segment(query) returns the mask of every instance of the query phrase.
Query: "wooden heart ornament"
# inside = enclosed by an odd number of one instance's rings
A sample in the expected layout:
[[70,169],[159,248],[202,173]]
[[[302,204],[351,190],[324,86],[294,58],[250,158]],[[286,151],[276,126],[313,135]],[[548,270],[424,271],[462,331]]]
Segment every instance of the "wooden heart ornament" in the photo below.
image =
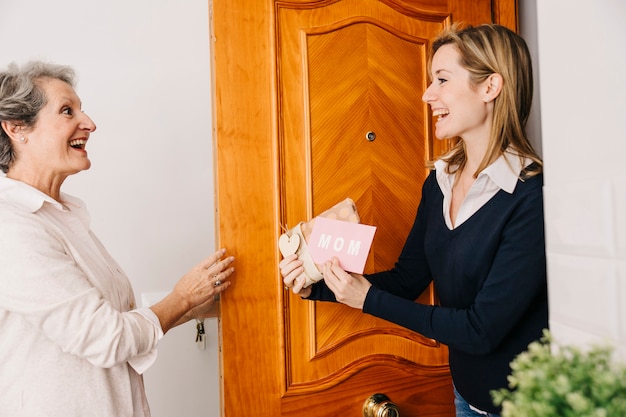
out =
[[[312,231],[315,222],[315,218],[308,221],[298,223],[295,227],[284,233],[279,237],[278,242],[279,249],[283,256],[286,257],[295,253],[303,263],[305,279],[304,289],[305,288],[324,278],[318,267],[314,262],[309,251],[307,243]],[[355,223],[359,223],[360,219],[354,201],[347,197],[346,199],[320,214],[319,217],[323,217]]]
[[278,243],[279,249],[283,256],[286,257],[292,254],[296,253],[300,246],[300,236],[297,234],[292,234],[290,237],[286,234],[282,234],[279,238]]

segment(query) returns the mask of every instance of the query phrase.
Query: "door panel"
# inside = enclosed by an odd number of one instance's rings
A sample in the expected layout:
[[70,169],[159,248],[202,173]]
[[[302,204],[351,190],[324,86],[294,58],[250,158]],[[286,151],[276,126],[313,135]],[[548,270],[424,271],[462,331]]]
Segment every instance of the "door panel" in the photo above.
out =
[[[390,268],[398,256],[413,221],[427,169],[426,162],[446,150],[448,143],[433,140],[431,116],[420,98],[427,85],[427,41],[450,22],[482,23],[494,17],[505,22],[516,22],[514,1],[385,0],[299,1],[213,0],[212,9],[215,109],[216,200],[219,242],[237,257],[235,284],[222,296],[220,326],[223,416],[309,416],[362,415],[361,405],[372,393],[383,392],[397,403],[403,416],[454,416],[453,398],[445,346],[401,327],[338,304],[305,301],[283,289],[277,265],[280,259],[276,243],[281,231],[314,216],[349,196],[355,201],[363,223],[378,227],[366,267],[366,273]],[[437,300],[431,286],[417,301],[432,304]],[[375,135],[374,141],[366,138],[368,132]]]
[[[425,85],[427,40],[440,30],[446,20],[446,15],[421,16],[405,15],[384,4],[354,0],[333,3],[323,7],[304,9],[282,2],[277,10],[279,82],[282,158],[285,162],[281,182],[284,186],[285,225],[292,226],[321,212],[349,196],[355,201],[363,223],[375,225],[377,230],[365,272],[390,268],[396,260],[413,221],[432,146],[427,129],[428,110],[421,100]],[[452,402],[445,347],[405,329],[339,304],[304,302],[289,294],[288,306],[286,310],[287,384],[285,396],[315,395],[322,392],[324,397],[350,393],[350,399],[341,400],[342,407],[358,408],[378,385],[406,412],[421,411],[423,404],[407,386],[425,379],[432,383],[423,385],[438,398],[446,399],[442,409],[449,413]],[[430,289],[423,295],[426,302],[433,303],[434,295]],[[371,369],[377,369],[374,386],[370,386]],[[284,403],[282,415],[293,415]],[[375,134],[375,140],[366,139],[369,132]],[[290,218],[292,205],[299,208]],[[329,411],[326,404],[320,416]]]
[[[382,3],[370,3],[355,0],[336,3],[313,9],[303,9],[284,4],[278,6],[279,94],[283,134],[280,138],[284,150],[283,161],[292,161],[305,157],[301,164],[285,164],[283,177],[285,206],[299,204],[302,209],[295,218],[285,217],[284,224],[291,225],[315,215],[349,196],[355,201],[363,223],[378,226],[365,272],[390,268],[398,256],[413,220],[432,147],[427,128],[428,112],[421,99],[425,86],[427,40],[440,30],[446,20],[446,15],[406,15]],[[349,397],[337,402],[347,409],[356,410],[372,392],[382,388],[405,413],[422,412],[426,402],[416,393],[418,384],[442,403],[436,413],[443,415],[451,413],[452,400],[445,347],[401,327],[338,304],[302,302],[291,294],[286,315],[287,377],[286,397],[323,394],[321,398],[349,393]],[[430,288],[423,297],[425,302],[433,303],[434,295]],[[283,404],[283,415],[298,415],[289,411],[287,399]],[[327,415],[330,407],[320,406],[320,413],[306,415]],[[366,138],[371,131],[376,135],[373,141]]]

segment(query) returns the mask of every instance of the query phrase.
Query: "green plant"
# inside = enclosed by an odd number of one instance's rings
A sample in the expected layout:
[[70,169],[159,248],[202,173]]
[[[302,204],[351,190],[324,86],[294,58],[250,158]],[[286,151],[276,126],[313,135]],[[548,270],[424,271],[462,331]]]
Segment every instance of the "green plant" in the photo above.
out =
[[540,341],[531,343],[526,351],[517,356],[511,364],[512,373],[509,377],[509,389],[496,390],[491,393],[496,405],[502,405],[502,417],[626,417],[626,366],[613,360],[613,348],[606,346],[594,346],[586,350],[572,346],[557,345],[552,339],[548,330],[544,330],[544,335]]

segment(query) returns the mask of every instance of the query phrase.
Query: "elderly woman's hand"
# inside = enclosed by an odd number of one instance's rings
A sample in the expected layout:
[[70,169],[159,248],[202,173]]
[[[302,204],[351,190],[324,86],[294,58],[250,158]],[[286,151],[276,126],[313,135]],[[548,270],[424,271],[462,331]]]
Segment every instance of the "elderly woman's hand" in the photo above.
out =
[[312,291],[310,287],[304,288],[303,287],[305,283],[306,279],[305,279],[303,263],[295,253],[284,258],[279,264],[280,271],[283,278],[283,282],[286,289],[291,289],[293,293],[302,297],[305,298],[309,297]]
[[189,303],[190,309],[198,307],[213,299],[215,295],[223,291],[232,284],[228,279],[235,269],[229,266],[234,260],[233,256],[223,258],[226,252],[226,249],[221,249],[216,252],[195,266],[178,281],[175,286],[173,292],[178,294]]
[[214,299],[216,295],[222,292],[231,285],[229,278],[235,270],[231,265],[234,260],[233,256],[225,257],[226,249],[220,249],[187,272],[175,285],[173,291],[161,301],[150,307],[159,319],[164,334],[171,328],[194,318],[201,318],[211,315],[211,311],[214,305]]

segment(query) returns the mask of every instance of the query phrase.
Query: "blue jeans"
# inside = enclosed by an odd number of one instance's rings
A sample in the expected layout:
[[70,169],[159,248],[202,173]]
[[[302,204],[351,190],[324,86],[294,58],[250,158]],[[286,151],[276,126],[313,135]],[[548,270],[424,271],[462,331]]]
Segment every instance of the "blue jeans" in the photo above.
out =
[[485,413],[478,412],[470,408],[470,404],[461,396],[455,388],[454,388],[456,413],[456,417],[501,417],[495,414]]

